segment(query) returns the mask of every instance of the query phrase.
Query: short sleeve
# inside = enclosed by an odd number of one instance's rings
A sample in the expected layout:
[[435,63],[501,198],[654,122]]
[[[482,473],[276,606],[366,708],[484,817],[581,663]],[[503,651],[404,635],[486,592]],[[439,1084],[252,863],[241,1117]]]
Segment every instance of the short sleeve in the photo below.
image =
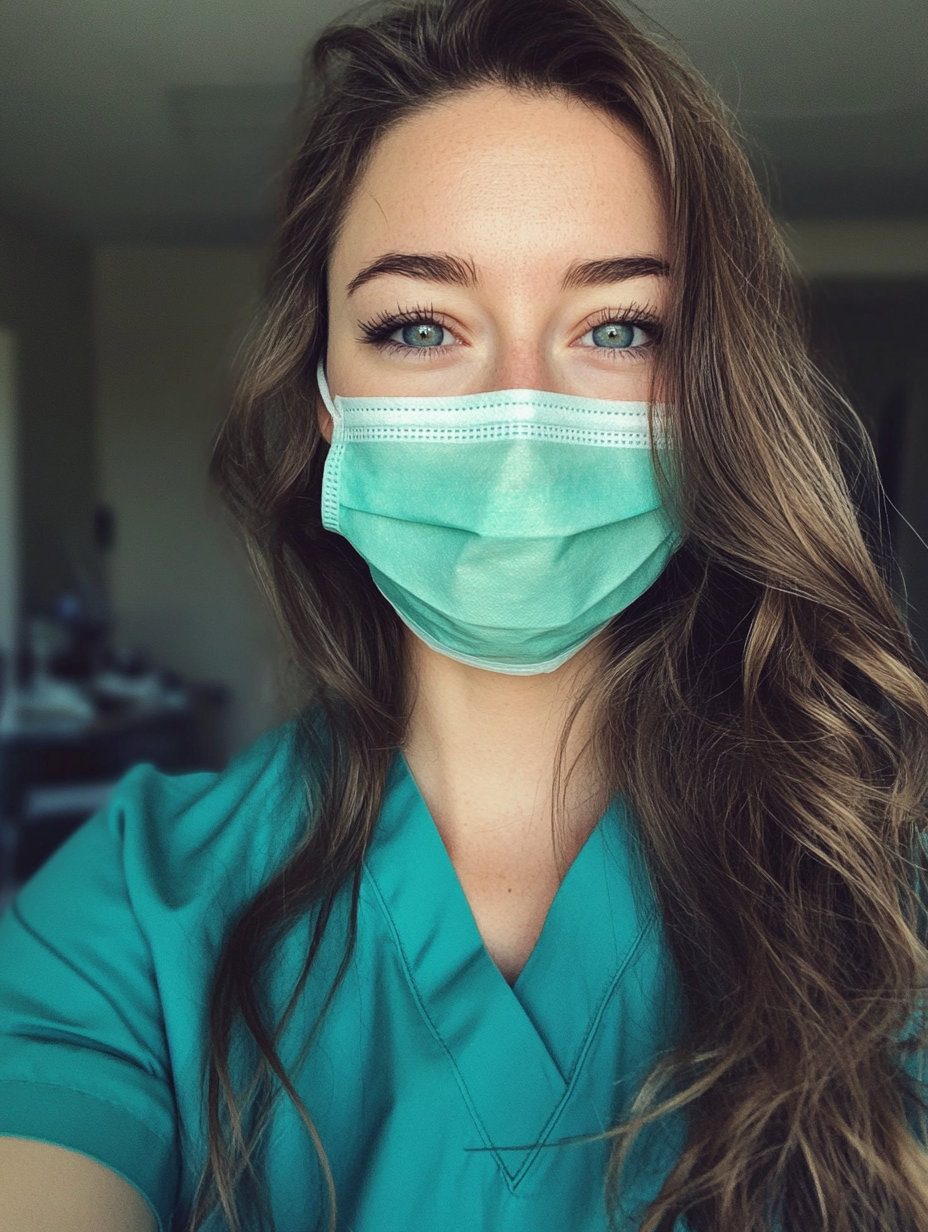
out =
[[177,1115],[163,1018],[150,946],[134,912],[124,872],[119,801],[81,827],[20,892],[0,919],[0,1134],[39,1140],[81,1152],[118,1173],[145,1197],[157,1217],[161,1232],[170,1230],[179,1179]]

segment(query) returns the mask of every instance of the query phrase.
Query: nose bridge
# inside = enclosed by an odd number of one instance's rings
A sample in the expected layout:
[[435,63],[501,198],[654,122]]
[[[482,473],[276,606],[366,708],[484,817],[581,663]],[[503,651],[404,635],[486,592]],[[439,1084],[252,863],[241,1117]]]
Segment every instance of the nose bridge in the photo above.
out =
[[514,344],[502,338],[493,364],[493,386],[497,389],[551,389],[550,363],[544,347],[544,338],[537,337]]
[[530,287],[521,286],[513,293],[499,296],[496,306],[496,335],[492,358],[492,388],[499,389],[529,388],[534,389],[551,389],[553,376],[551,369],[550,341],[545,311],[537,296],[532,296]]
[[501,350],[494,364],[492,384],[494,389],[548,389],[547,366],[542,355],[523,352],[516,355]]
[[486,262],[488,276],[485,285],[493,340],[487,377],[490,389],[529,389],[552,390],[557,388],[552,355],[552,313],[556,311],[557,300],[552,291],[559,281],[559,270],[548,254],[539,251],[537,246],[533,248],[519,246],[504,259]]

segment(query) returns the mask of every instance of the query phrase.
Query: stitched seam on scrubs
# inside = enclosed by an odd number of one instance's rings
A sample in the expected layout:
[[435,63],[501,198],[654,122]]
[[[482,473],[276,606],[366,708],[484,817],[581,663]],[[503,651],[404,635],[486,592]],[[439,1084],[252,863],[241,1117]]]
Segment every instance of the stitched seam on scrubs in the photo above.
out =
[[[569,1073],[564,1095],[557,1103],[542,1130],[541,1137],[545,1138],[551,1133],[557,1120],[563,1112],[578,1080],[594,1036],[602,1019],[605,1009],[615,990],[642,944],[656,917],[656,913],[651,912],[613,976],[605,983],[603,992],[590,1018],[589,1023],[579,1046],[574,1063]],[[542,1149],[550,1149],[558,1143],[540,1142],[513,1177],[513,1184],[517,1186],[522,1180]]]
[[[0,1078],[0,1087],[9,1084],[27,1084],[31,1087],[41,1087],[52,1091],[63,1090],[77,1094],[118,1110],[146,1129],[151,1135],[170,1147],[174,1145],[174,1137],[166,1137],[124,1104],[95,1092],[67,1083],[53,1083],[21,1077],[17,1078],[9,1077]],[[34,1042],[31,1036],[24,1037]]]
[[[118,1002],[111,997],[107,990],[90,977],[65,954],[52,945],[31,926],[21,913],[18,905],[15,901],[9,908],[11,914],[34,941],[66,966],[101,997],[114,1013],[144,1053],[149,1053],[149,1047],[145,1040],[138,1035],[130,1019],[124,1015]],[[116,1049],[106,1048],[106,1054],[111,1055],[159,1081],[169,1081],[170,1075],[162,1069],[151,1069],[140,1063],[138,1059]],[[79,1035],[74,1037],[78,1047],[88,1047]],[[61,1031],[66,1031],[67,1027],[62,1027]]]
[[373,887],[401,956],[405,973],[417,1005],[435,1038],[449,1062],[467,1107],[489,1151],[493,1155],[510,1191],[515,1193],[513,1175],[506,1166],[491,1138],[487,1129],[474,1103],[468,1087],[446,1042],[428,1011],[412,971],[412,965],[385,898],[370,867],[365,864],[365,871]]

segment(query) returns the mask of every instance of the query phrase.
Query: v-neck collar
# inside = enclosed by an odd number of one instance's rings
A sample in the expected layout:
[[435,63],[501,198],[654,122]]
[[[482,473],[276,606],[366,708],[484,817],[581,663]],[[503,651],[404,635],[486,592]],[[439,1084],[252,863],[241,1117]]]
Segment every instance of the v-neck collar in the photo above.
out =
[[624,970],[655,911],[644,866],[633,840],[632,823],[623,800],[616,796],[569,867],[552,902],[538,940],[512,989],[564,1075],[570,1075],[580,1062],[583,1041],[619,975]]
[[514,985],[510,987],[487,951],[446,848],[402,755],[397,756],[391,768],[381,814],[366,860],[367,872],[399,946],[409,984],[430,1029],[448,1058],[481,1137],[514,1187],[529,1167],[539,1148],[515,1149],[544,1142],[570,1090],[602,1011],[646,924],[647,908],[638,905],[631,886],[632,866],[626,812],[618,799],[607,811],[569,869],[555,897],[536,946]]

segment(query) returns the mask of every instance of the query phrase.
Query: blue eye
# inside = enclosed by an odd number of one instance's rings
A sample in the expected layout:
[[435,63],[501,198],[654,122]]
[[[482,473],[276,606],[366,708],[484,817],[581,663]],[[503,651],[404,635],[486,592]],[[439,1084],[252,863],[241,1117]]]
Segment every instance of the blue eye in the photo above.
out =
[[441,325],[431,322],[418,322],[404,326],[401,331],[402,342],[409,347],[423,348],[436,347],[444,345],[446,332]]
[[633,325],[615,322],[607,322],[591,330],[592,341],[595,346],[617,349],[625,349],[634,345],[636,329]]
[[605,350],[615,353],[627,352],[630,358],[638,358],[648,348],[658,341],[661,332],[660,325],[647,319],[635,319],[617,320],[608,318],[590,329],[573,345]]

